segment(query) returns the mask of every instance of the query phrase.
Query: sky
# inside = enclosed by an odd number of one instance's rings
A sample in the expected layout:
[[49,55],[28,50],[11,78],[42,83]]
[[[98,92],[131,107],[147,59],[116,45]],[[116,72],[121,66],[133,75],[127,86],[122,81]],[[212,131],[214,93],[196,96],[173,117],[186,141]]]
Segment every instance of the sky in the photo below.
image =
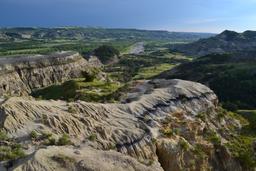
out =
[[219,33],[226,29],[241,32],[247,30],[256,30],[256,0],[0,0],[0,27],[52,27],[75,26],[83,26],[113,28],[133,28],[155,30],[181,31],[190,32],[204,32]]

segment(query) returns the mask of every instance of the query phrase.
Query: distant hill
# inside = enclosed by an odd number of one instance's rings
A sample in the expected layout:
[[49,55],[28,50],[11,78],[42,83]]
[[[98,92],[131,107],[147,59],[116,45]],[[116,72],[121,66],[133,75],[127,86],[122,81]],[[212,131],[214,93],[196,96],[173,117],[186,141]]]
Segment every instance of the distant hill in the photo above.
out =
[[246,31],[242,33],[238,33],[233,31],[230,31],[226,30],[220,34],[213,37],[198,40],[198,41],[189,44],[175,45],[174,45],[170,48],[173,50],[184,53],[187,55],[194,56],[202,56],[214,53],[224,54],[225,53],[235,53],[243,51],[251,51],[255,50],[256,46],[256,31]]
[[39,39],[52,39],[50,40],[59,39],[63,39],[86,40],[105,39],[128,40],[162,40],[179,41],[183,41],[188,42],[195,41],[202,38],[208,38],[215,35],[210,33],[189,33],[179,32],[157,31],[142,30],[132,29],[114,29],[96,28],[92,28],[86,27],[88,28],[76,27],[65,27],[61,28],[0,28],[0,41],[36,40]]

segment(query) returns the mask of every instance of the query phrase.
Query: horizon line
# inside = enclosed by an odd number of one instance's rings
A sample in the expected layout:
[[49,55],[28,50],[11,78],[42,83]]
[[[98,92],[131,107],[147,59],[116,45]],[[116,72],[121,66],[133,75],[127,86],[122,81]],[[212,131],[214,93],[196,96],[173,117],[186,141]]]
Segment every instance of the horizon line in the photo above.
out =
[[[93,26],[0,26],[0,29],[7,29],[20,28],[24,28],[41,29],[49,29],[66,28],[86,28],[103,29],[117,29],[130,30],[134,30],[151,31],[164,31],[172,33],[193,33],[198,34],[196,33],[207,34],[220,34],[216,32],[210,32],[202,31],[204,32],[194,31],[180,31],[176,30],[162,29],[154,29],[144,28],[126,27],[111,27]],[[225,31],[224,29],[223,31]]]

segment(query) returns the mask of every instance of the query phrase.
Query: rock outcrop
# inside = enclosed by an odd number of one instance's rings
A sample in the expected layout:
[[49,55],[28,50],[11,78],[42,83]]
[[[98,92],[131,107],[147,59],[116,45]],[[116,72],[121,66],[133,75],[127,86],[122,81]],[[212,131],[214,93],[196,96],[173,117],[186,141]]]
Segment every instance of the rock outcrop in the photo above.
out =
[[86,60],[77,53],[73,52],[62,52],[49,55],[20,56],[12,57],[0,57],[0,95],[25,95],[30,94],[32,90],[52,85],[61,83],[68,80],[72,78],[81,77],[81,71],[89,70],[90,66]]
[[[229,139],[235,129],[239,129],[240,125],[238,121],[227,115],[220,118],[218,112],[218,101],[217,97],[212,90],[201,84],[187,81],[177,80],[155,80],[151,81],[146,81],[134,88],[133,92],[127,95],[127,103],[121,104],[97,104],[80,101],[69,103],[62,101],[37,101],[32,98],[11,98],[2,102],[0,115],[1,121],[1,127],[12,137],[26,148],[28,156],[13,163],[8,169],[15,171],[66,170],[158,170],[172,171],[187,170],[242,170],[241,166],[231,155],[223,144]],[[38,135],[48,133],[52,133],[54,137],[59,137],[64,134],[68,134],[73,142],[73,146],[50,146],[46,147],[42,139],[35,142],[30,138],[30,133],[35,130]],[[226,158],[220,158],[223,154]]]

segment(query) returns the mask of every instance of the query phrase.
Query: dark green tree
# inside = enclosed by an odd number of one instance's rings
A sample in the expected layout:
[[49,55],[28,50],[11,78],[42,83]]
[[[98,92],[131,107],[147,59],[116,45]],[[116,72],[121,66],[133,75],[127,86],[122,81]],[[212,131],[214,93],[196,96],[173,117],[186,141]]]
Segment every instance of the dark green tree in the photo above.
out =
[[113,57],[121,55],[120,54],[120,53],[117,49],[112,46],[107,45],[103,45],[94,50],[94,54],[100,59],[102,63],[106,63],[112,60],[110,59],[113,59]]

